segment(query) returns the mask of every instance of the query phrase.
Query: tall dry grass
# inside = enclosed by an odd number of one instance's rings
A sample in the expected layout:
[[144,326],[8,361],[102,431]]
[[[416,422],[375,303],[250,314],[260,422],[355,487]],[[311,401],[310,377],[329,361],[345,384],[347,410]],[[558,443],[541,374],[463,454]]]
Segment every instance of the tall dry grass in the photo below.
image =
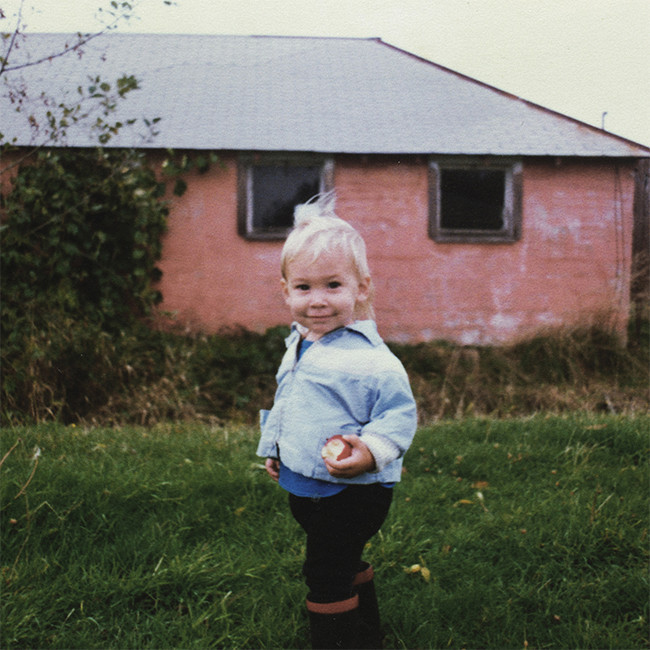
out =
[[[286,327],[278,327],[261,335],[243,330],[211,336],[186,336],[140,328],[114,336],[81,327],[68,326],[29,338],[31,347],[23,352],[25,358],[3,362],[2,419],[5,424],[54,421],[100,425],[138,424],[149,425],[166,421],[186,421],[255,423],[259,409],[271,406],[276,385],[274,376],[285,348]],[[649,412],[648,367],[648,321],[641,322],[641,335],[630,337],[626,347],[609,331],[600,327],[553,333],[504,347],[465,347],[442,342],[390,346],[406,367],[417,400],[422,424],[446,418],[483,415],[508,416],[525,415],[542,411],[556,413],[575,411],[633,414]]]

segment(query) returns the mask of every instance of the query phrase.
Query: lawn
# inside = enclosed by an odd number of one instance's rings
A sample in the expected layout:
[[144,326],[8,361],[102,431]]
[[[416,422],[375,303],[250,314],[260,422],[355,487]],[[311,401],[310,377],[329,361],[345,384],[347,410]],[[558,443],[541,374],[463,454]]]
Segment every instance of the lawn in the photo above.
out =
[[[302,533],[287,512],[286,496],[266,475],[254,453],[257,432],[250,427],[163,424],[148,428],[84,428],[51,424],[25,428],[4,428],[1,433],[2,648],[305,648],[309,643],[300,570],[304,551]],[[405,472],[387,522],[366,551],[375,566],[388,648],[648,648],[649,417],[576,415],[504,419],[481,418],[447,421],[420,429],[405,459]]]

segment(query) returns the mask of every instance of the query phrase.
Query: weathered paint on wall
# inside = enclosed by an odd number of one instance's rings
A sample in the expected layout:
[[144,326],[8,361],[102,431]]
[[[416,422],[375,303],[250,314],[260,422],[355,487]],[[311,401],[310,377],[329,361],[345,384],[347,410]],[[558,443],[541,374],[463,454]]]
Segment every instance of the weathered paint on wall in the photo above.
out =
[[[387,340],[410,342],[444,339],[465,344],[507,343],[549,329],[599,323],[625,334],[630,305],[630,293],[635,161],[543,158],[524,160],[522,238],[512,244],[438,244],[428,237],[427,161],[425,157],[339,156],[334,164],[338,214],[356,226],[366,239],[376,292],[375,310],[380,331]],[[240,326],[257,331],[288,322],[289,317],[279,287],[279,259],[282,242],[245,241],[237,232],[237,167],[235,155],[225,156],[205,174],[191,174],[185,195],[172,198],[169,225],[163,248],[162,311],[173,314],[173,324],[182,330],[212,332]],[[0,176],[1,191],[8,192],[15,167]],[[11,167],[11,156],[4,156],[4,167]]]
[[[521,241],[509,244],[438,244],[427,237],[428,202],[427,167],[425,158],[337,157],[335,171],[338,214],[357,227],[366,240],[377,295],[375,305],[379,329],[387,340],[411,342],[443,338],[465,344],[493,344],[517,340],[551,328],[600,323],[624,333],[629,306],[630,263],[634,184],[632,162],[540,159],[524,161],[523,220]],[[282,242],[246,241],[236,233],[236,160],[225,158],[225,166],[191,178],[186,195],[174,201],[162,259],[164,309],[174,313],[182,328],[211,332],[237,325],[260,331],[288,320],[279,285],[279,258]]]
[[237,234],[237,170],[235,160],[226,158],[224,167],[214,166],[205,174],[193,174],[188,179],[188,189],[182,197],[173,199],[168,232],[164,241],[163,254],[160,266],[163,272],[161,287],[164,299],[160,309],[171,311],[177,324],[187,330],[213,332],[226,328],[243,326],[249,329],[262,331],[272,325],[287,321],[280,289],[278,266],[279,243],[246,241]]

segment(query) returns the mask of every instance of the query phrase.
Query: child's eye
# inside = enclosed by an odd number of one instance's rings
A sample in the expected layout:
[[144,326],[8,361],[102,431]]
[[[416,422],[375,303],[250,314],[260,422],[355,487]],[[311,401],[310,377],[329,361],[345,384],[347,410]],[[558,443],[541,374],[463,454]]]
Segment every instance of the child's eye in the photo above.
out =
[[296,285],[295,288],[296,289],[300,291],[308,291],[309,289],[309,285],[305,284],[298,284],[300,285]]
[[337,281],[332,281],[328,283],[328,288],[333,289],[339,288],[341,286],[341,282]]

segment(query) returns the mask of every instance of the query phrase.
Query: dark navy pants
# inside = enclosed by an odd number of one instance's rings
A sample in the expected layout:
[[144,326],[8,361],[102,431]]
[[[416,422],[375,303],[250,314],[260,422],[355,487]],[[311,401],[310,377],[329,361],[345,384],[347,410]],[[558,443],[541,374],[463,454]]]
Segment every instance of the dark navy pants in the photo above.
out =
[[289,494],[291,513],[307,534],[306,560],[303,566],[303,572],[309,591],[308,600],[315,603],[325,603],[336,602],[350,598],[353,594],[353,580],[362,567],[361,558],[365,545],[380,528],[388,513],[392,499],[393,489],[376,484],[364,485],[351,485],[334,496],[313,499]]

